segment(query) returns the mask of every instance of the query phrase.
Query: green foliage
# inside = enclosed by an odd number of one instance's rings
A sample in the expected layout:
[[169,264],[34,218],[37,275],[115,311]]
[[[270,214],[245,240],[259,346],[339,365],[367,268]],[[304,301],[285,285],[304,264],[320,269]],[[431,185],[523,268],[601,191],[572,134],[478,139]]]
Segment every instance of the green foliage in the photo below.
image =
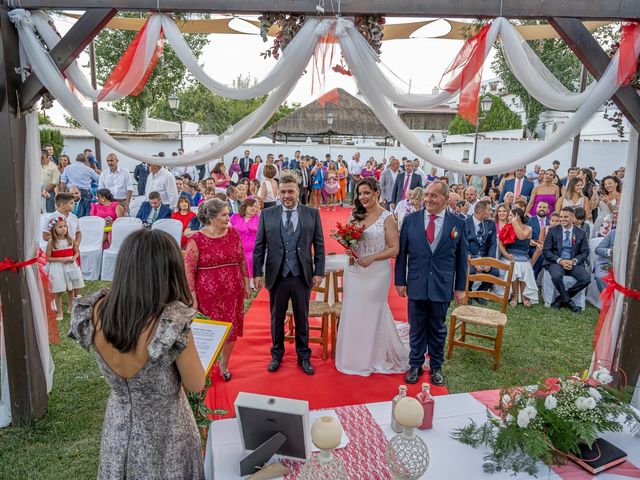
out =
[[38,123],[41,125],[51,125],[53,124],[51,120],[46,115],[44,112],[38,112]]
[[[581,63],[562,39],[545,39],[543,40],[528,41],[529,45],[556,78],[571,91],[577,92],[579,88],[579,80],[581,68]],[[491,66],[502,81],[507,91],[519,98],[525,113],[525,126],[531,132],[536,128],[540,114],[547,108],[530,96],[525,88],[515,77],[508,65],[501,46],[496,49],[496,54]],[[597,29],[594,33],[595,38],[603,45],[609,44],[616,33],[616,27],[609,25]],[[517,21],[519,25],[535,25],[547,22],[539,20]]]
[[[519,115],[511,110],[500,97],[488,94],[493,100],[491,108],[485,117],[479,121],[479,132],[506,130],[522,128],[522,123]],[[456,115],[448,127],[449,134],[466,134],[475,132],[475,126],[471,124],[458,115]],[[478,112],[479,118],[483,115],[478,106]]]
[[60,155],[64,147],[64,140],[60,130],[56,129],[45,128],[40,130],[40,145],[51,144],[54,150],[54,154],[56,157]]
[[[148,110],[154,104],[167,101],[167,97],[174,92],[184,83],[186,76],[186,69],[169,44],[165,42],[164,51],[146,85],[141,93],[137,96],[128,96],[114,103],[114,107],[118,112],[128,114],[130,122],[136,130],[140,128]],[[125,51],[135,36],[136,32],[120,30],[105,29],[95,38],[96,66],[97,78],[100,83],[104,84]],[[209,42],[207,35],[203,34],[188,34],[184,36],[196,57],[200,55],[201,51]],[[119,16],[136,18],[147,14],[120,12]],[[185,20],[192,17],[185,14],[176,14],[176,20]]]
[[77,120],[72,117],[68,115],[64,115],[65,122],[66,122],[69,127],[76,128],[82,128],[82,125]]

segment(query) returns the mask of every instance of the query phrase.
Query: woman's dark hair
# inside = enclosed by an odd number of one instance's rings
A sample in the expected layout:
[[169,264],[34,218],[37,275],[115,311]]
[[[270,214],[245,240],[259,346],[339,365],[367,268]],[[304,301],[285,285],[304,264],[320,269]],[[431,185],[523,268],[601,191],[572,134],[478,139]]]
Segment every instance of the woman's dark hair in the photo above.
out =
[[489,193],[493,192],[495,195],[496,202],[499,199],[501,191],[496,187],[492,187],[490,188],[489,189]]
[[191,204],[187,198],[186,196],[181,195],[178,197],[177,206],[177,210],[179,213],[180,209],[180,204],[186,202],[189,210],[191,206]]
[[578,177],[574,177],[569,181],[567,185],[566,190],[567,197],[572,198],[575,193],[577,193],[584,194],[581,192],[577,192],[576,189],[576,185],[583,180]]
[[584,174],[585,176],[585,185],[586,187],[586,183],[595,183],[593,177],[593,172],[588,168],[580,168],[579,172]]
[[576,219],[576,220],[581,221],[585,221],[586,219],[586,212],[584,208],[580,207],[575,207],[573,212]]
[[276,175],[277,173],[277,169],[274,165],[270,164],[268,164],[264,166],[263,173],[265,177],[269,179],[273,179]]
[[248,198],[242,202],[238,209],[238,212],[240,216],[245,217],[247,208],[253,206],[255,206],[256,202],[256,200],[251,198]]
[[380,185],[378,181],[373,177],[364,177],[356,184],[354,205],[351,216],[357,221],[361,221],[365,218],[366,214],[366,208],[363,206],[358,197],[359,191],[362,186],[366,186],[371,189],[374,193],[380,191]]
[[216,173],[217,174],[221,173],[221,167],[225,166],[223,162],[217,162],[211,171],[212,173]]
[[620,193],[621,191],[621,183],[619,178],[615,176],[611,175],[607,176],[606,176],[601,180],[600,184],[604,190],[604,185],[606,180],[612,180],[616,185],[616,192]]
[[119,351],[125,353],[132,351],[136,348],[139,337],[146,328],[155,328],[165,307],[178,301],[191,307],[192,301],[185,273],[183,256],[176,241],[168,234],[159,230],[142,229],[130,234],[124,241],[117,257],[111,290],[97,308],[97,317],[105,339]]
[[525,225],[527,224],[529,219],[527,215],[525,214],[525,210],[521,208],[512,208],[511,213],[520,218],[521,222]]
[[246,177],[244,177],[239,180],[238,185],[240,185],[245,184],[248,190],[249,187],[249,184],[250,180]]
[[585,176],[583,191],[584,196],[591,199],[593,195],[593,188],[595,184],[592,171],[588,168],[580,168],[579,172],[584,174]]
[[96,197],[100,197],[104,198],[109,201],[113,201],[113,195],[110,190],[106,188],[101,188],[103,189],[98,189],[96,192]]

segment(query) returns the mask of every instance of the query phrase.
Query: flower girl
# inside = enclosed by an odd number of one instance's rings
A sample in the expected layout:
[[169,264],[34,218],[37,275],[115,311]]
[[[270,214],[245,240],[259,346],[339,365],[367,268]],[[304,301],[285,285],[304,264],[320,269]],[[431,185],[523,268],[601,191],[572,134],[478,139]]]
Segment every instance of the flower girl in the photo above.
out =
[[47,254],[49,266],[49,273],[52,291],[55,295],[55,300],[57,312],[56,320],[62,320],[63,316],[62,303],[62,294],[66,291],[68,295],[68,307],[70,312],[72,307],[74,298],[74,289],[79,289],[85,287],[80,268],[77,262],[79,255],[79,251],[77,246],[68,233],[68,226],[66,221],[62,215],[51,219],[48,226],[51,234],[51,239],[48,243],[46,255]]

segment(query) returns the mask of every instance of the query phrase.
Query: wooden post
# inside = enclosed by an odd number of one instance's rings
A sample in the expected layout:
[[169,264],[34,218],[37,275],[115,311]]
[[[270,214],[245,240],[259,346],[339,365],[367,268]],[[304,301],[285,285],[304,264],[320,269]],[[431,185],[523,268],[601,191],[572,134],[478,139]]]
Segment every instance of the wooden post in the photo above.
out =
[[[17,89],[21,83],[20,75],[15,71],[19,66],[17,32],[8,17],[8,9],[2,5],[0,9],[0,172],[0,190],[3,200],[0,204],[0,222],[6,226],[0,236],[0,251],[2,256],[17,261],[27,260],[26,256],[33,253],[24,251],[24,191],[26,128],[25,117],[18,115]],[[15,273],[9,270],[0,273],[0,295],[2,306],[12,417],[14,423],[27,424],[34,418],[43,416],[47,409],[47,395],[46,382],[38,348],[33,315],[27,287],[25,271],[21,269]]]
[[[634,386],[640,373],[640,319],[640,302],[625,296],[621,322],[613,361],[614,365],[623,370],[626,374],[630,385]],[[609,62],[609,57],[578,19],[569,19],[551,18],[550,22],[592,75],[598,80],[601,76]],[[626,286],[636,290],[640,290],[640,197],[639,193],[640,185],[640,167],[636,170],[634,202],[631,231],[628,245],[621,248],[627,247]],[[611,98],[625,115],[632,127],[640,132],[640,97],[635,89],[628,87],[623,87]]]

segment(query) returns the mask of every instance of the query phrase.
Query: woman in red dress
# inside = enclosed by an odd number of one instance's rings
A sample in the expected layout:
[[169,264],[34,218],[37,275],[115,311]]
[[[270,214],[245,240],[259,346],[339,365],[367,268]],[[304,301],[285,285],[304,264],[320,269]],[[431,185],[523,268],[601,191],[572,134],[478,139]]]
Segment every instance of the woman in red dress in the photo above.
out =
[[236,339],[243,335],[244,299],[250,297],[251,293],[248,270],[239,235],[229,224],[229,209],[227,203],[215,198],[205,202],[199,207],[198,218],[204,227],[192,236],[188,242],[185,257],[186,273],[194,303],[194,307],[211,319],[232,323],[232,328],[220,354],[219,361],[220,372],[225,381],[229,381],[231,377],[228,367],[229,359]]

